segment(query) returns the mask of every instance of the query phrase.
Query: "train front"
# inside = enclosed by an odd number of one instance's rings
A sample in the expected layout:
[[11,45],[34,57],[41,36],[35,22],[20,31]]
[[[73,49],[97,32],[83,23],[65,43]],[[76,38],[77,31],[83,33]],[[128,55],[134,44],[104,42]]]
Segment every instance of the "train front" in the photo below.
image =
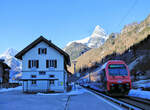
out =
[[126,64],[122,61],[110,61],[107,66],[106,72],[107,76],[107,90],[109,91],[107,91],[110,95],[117,96],[122,96],[128,94],[128,93],[131,88],[131,84],[130,73],[128,68]]

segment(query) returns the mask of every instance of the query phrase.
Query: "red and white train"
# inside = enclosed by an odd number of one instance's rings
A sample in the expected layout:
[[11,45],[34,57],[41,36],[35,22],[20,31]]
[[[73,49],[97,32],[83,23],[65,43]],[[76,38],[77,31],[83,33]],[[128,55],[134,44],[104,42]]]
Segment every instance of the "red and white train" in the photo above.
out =
[[131,84],[130,73],[128,68],[124,61],[118,60],[111,60],[107,62],[94,72],[91,73],[83,77],[79,80],[79,83],[84,86],[89,87],[93,89],[95,89],[99,91],[107,93],[108,95],[115,96],[122,96],[128,94],[128,93],[131,88]]

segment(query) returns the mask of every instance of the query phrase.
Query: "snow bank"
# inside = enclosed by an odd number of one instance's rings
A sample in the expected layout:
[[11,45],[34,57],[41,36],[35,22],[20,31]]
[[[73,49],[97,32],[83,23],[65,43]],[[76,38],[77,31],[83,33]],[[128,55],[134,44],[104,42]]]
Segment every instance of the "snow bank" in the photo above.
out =
[[66,95],[75,95],[82,94],[88,91],[86,90],[82,88],[82,89],[73,90],[70,92],[66,93]]
[[76,88],[78,89],[73,89],[72,91],[64,93],[53,93],[47,94],[41,93],[37,93],[37,95],[77,95],[82,94],[88,91],[84,89],[79,86],[79,87]]
[[[35,95],[74,95],[83,94],[84,92],[88,92],[86,90],[81,87],[76,85],[76,88],[69,92],[63,93],[52,93],[48,94],[42,93],[38,93]],[[12,91],[16,91],[17,90],[22,91],[22,86],[20,86],[15,88],[11,88],[5,89],[7,88],[1,89],[0,88],[0,92],[5,92]]]
[[64,95],[64,93],[52,93],[48,94],[42,93],[38,93],[35,95]]
[[20,86],[15,88],[11,88],[5,89],[7,88],[0,89],[0,92],[4,92],[16,90],[22,90],[22,86]]
[[146,91],[136,90],[131,89],[133,90],[130,90],[129,94],[127,95],[132,96],[146,99],[150,99],[150,91]]
[[150,80],[142,80],[134,82],[133,81],[133,86],[136,88],[150,88]]
[[145,84],[146,83],[150,83],[150,79],[146,79],[148,80],[140,80],[133,83],[140,83]]
[[[42,93],[38,93],[35,95],[75,95],[82,94],[88,91],[83,88],[79,86],[76,86],[76,89],[73,89],[72,91],[64,93],[52,93],[48,94]],[[21,86],[14,88],[9,88],[7,89],[3,88],[5,89],[0,89],[0,92],[5,92],[12,91],[16,91],[17,90],[22,91],[22,86]]]

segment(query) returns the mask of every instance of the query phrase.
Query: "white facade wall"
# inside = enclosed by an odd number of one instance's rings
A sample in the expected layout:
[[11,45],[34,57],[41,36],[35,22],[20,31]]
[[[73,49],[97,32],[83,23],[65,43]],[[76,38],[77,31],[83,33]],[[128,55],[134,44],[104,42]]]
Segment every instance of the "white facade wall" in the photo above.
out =
[[[60,92],[64,91],[64,72],[65,74],[64,65],[64,59],[63,55],[61,55],[58,51],[51,47],[47,44],[44,42],[40,42],[40,43],[35,46],[35,47],[31,49],[26,53],[22,57],[22,79],[57,79],[59,80],[55,80],[55,84],[50,86],[48,80],[37,80],[37,84],[35,85],[31,84],[31,81],[24,81],[24,90],[25,92],[28,88],[29,91],[46,91],[47,89]],[[53,59],[55,60],[56,58],[57,62],[57,68],[51,68],[53,69],[47,68],[46,67],[46,60],[53,60]],[[39,68],[28,68],[28,61],[31,60],[39,60]],[[38,48],[47,48],[47,54],[38,54]],[[45,75],[41,75],[40,76],[39,71],[45,71],[46,73]],[[36,78],[31,78],[31,75],[36,75]],[[51,75],[55,75],[54,76],[53,78],[48,77]]]
[[[33,69],[28,68],[28,60],[37,60],[35,59],[39,60],[39,68],[35,70],[38,70],[36,71],[45,70],[50,70],[46,68],[46,59],[57,59],[57,68],[54,70],[63,70],[64,68],[64,60],[63,55],[62,55],[57,51],[53,48],[49,47],[48,44],[44,43],[46,42],[42,42],[38,44],[33,48],[31,49],[26,53],[25,53],[23,57],[22,56],[23,62],[22,61],[23,70],[21,71],[30,71]],[[38,48],[47,48],[47,52],[46,56],[45,54],[40,54],[39,56],[38,52]]]

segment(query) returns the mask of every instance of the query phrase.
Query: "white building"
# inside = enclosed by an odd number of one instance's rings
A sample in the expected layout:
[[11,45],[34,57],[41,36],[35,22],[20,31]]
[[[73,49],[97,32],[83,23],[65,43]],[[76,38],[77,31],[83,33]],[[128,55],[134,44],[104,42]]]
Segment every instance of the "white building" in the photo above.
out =
[[23,92],[49,92],[53,91],[58,92],[64,92],[66,88],[67,76],[67,65],[70,65],[70,60],[69,55],[55,45],[50,41],[41,36],[42,37],[40,37],[25,48],[16,55],[15,57],[21,60],[22,60],[22,79],[21,79],[23,82]]

